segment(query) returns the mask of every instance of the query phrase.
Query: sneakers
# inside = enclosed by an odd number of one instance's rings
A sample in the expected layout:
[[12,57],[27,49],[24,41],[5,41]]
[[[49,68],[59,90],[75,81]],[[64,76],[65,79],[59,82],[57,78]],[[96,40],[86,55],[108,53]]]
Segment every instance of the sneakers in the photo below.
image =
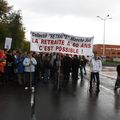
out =
[[99,88],[98,90],[97,88],[96,92],[100,92]]
[[25,87],[25,90],[28,90],[28,87]]
[[[28,90],[29,88],[29,87],[25,87],[25,90]],[[34,87],[31,87],[30,89],[34,90]]]
[[92,88],[90,88],[89,90],[90,94],[92,92]]
[[87,73],[84,73],[84,75],[87,75]]
[[[92,88],[90,88],[89,90],[90,94],[92,92]],[[96,92],[99,93],[100,91],[100,89],[97,89]]]

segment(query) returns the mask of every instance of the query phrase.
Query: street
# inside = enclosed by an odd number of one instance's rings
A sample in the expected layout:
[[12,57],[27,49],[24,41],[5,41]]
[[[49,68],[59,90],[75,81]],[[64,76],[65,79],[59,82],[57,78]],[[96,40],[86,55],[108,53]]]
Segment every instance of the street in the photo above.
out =
[[[114,86],[115,80],[113,80],[108,77],[101,75],[100,74],[101,84],[100,91],[97,95],[95,92],[91,93],[89,93],[89,72],[82,82],[79,78],[78,83],[76,89],[72,87],[71,82],[70,83],[68,87],[60,92],[52,90],[52,84],[44,85],[42,82],[38,83],[35,89],[36,90],[35,95],[35,109],[34,113],[35,113],[36,120],[114,120],[119,120],[120,116],[120,96],[114,93]],[[19,86],[15,83],[10,83],[5,86],[0,86],[0,120],[31,120],[31,111],[30,98],[31,96],[30,89],[26,90],[21,86]]]

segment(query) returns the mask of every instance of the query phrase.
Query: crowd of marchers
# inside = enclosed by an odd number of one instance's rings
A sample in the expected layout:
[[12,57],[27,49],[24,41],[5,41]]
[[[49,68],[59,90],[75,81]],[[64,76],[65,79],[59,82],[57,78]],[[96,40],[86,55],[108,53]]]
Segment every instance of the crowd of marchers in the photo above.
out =
[[[92,56],[89,60],[83,55],[72,55],[57,53],[47,53],[29,52],[25,52],[6,50],[0,50],[0,85],[5,85],[10,82],[15,82],[21,85],[25,86],[25,88],[31,87],[36,85],[38,82],[42,82],[46,84],[52,83],[54,91],[55,90],[60,90],[66,88],[71,81],[73,87],[76,87],[79,78],[82,81],[85,75],[87,74],[86,69],[86,64],[90,64],[90,79],[89,90],[91,93],[93,89],[93,83],[96,83],[96,92],[100,92],[100,78],[99,74],[102,69],[102,62],[100,57],[96,57],[96,55]],[[120,85],[120,65],[118,65],[116,71],[117,69],[117,79],[115,85],[115,91]]]
[[68,87],[66,86],[68,85],[70,78],[71,78],[73,86],[76,86],[77,84],[79,74],[79,70],[80,68],[80,72],[81,80],[83,80],[83,75],[85,74],[86,76],[86,71],[85,67],[88,61],[83,55],[79,56],[76,55],[72,56],[67,54],[53,53],[44,53],[28,52],[12,51],[8,50],[10,51],[3,51],[3,54],[1,51],[0,64],[0,78],[3,85],[7,83],[5,82],[12,81],[18,82],[19,85],[29,86],[30,82],[33,85],[40,81],[46,84],[51,83],[53,84],[53,89],[62,88]]

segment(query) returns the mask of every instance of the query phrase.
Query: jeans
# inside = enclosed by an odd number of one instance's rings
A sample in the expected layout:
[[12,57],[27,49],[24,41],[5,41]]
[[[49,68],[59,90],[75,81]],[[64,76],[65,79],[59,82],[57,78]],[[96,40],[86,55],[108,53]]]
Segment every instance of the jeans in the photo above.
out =
[[47,83],[49,78],[49,69],[45,68],[44,73],[44,82]]
[[99,72],[94,72],[96,73],[92,72],[91,71],[90,80],[90,90],[92,88],[92,84],[93,80],[96,80],[97,84],[97,90],[99,90],[100,79],[99,78]]

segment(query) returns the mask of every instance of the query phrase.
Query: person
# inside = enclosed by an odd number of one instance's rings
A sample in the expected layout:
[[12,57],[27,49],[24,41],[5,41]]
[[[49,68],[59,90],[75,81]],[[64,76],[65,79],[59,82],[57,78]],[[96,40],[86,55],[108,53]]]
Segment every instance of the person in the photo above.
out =
[[92,87],[92,83],[94,79],[96,79],[97,85],[96,93],[97,92],[99,92],[101,90],[99,89],[100,81],[99,73],[102,69],[102,63],[100,57],[94,56],[91,61],[90,64],[91,73],[90,76],[90,86],[89,90],[91,93]]
[[120,64],[116,66],[118,67],[116,69],[117,73],[117,78],[115,84],[115,91],[119,86],[120,88]]
[[54,53],[53,52],[50,56],[50,79],[53,84],[54,82],[55,78],[55,74],[56,70],[55,72],[54,62],[56,59],[56,54]]
[[53,86],[53,90],[60,90],[61,88],[61,74],[62,70],[61,72],[62,68],[61,70],[62,66],[61,58],[60,54],[57,54],[55,59],[53,63],[54,75],[55,73],[54,77]]
[[81,55],[79,56],[80,66],[80,77],[82,81],[83,79],[83,75],[84,63],[83,57]]
[[77,85],[78,77],[78,71],[80,64],[80,62],[77,56],[78,55],[74,55],[74,56],[71,62],[72,64],[72,81],[73,87],[75,85],[76,86]]
[[[25,89],[28,89],[29,85],[28,87],[29,84],[31,88],[34,84],[35,83],[34,79],[35,67],[37,64],[37,62],[35,58],[33,57],[31,52],[29,52],[28,51],[27,56],[23,61],[23,64],[25,68],[24,69],[26,78],[27,82],[26,80],[26,85]],[[28,80],[29,80],[29,81],[28,82]]]
[[24,83],[24,67],[23,62],[24,58],[22,53],[19,51],[18,51],[16,55],[15,64],[14,62],[15,66],[16,71],[15,69],[16,72],[19,85],[23,85]]
[[44,57],[43,58],[44,71],[44,75],[42,76],[44,76],[43,81],[44,84],[48,84],[49,82],[49,77],[50,63],[50,57],[49,53],[46,53]]
[[5,54],[3,50],[0,50],[0,83],[1,81],[4,86],[5,80],[5,70],[6,62],[6,58]]
[[86,65],[88,61],[84,55],[82,55],[83,63],[83,65],[84,75],[88,74],[86,72]]
[[62,61],[63,67],[63,78],[62,87],[65,88],[66,88],[69,82],[70,75],[71,69],[71,59],[67,53],[66,56],[65,55]]
[[5,78],[8,82],[8,80],[12,80],[13,81],[15,77],[14,70],[15,57],[14,56],[12,51],[10,50],[9,50],[6,55],[6,67],[5,74]]

